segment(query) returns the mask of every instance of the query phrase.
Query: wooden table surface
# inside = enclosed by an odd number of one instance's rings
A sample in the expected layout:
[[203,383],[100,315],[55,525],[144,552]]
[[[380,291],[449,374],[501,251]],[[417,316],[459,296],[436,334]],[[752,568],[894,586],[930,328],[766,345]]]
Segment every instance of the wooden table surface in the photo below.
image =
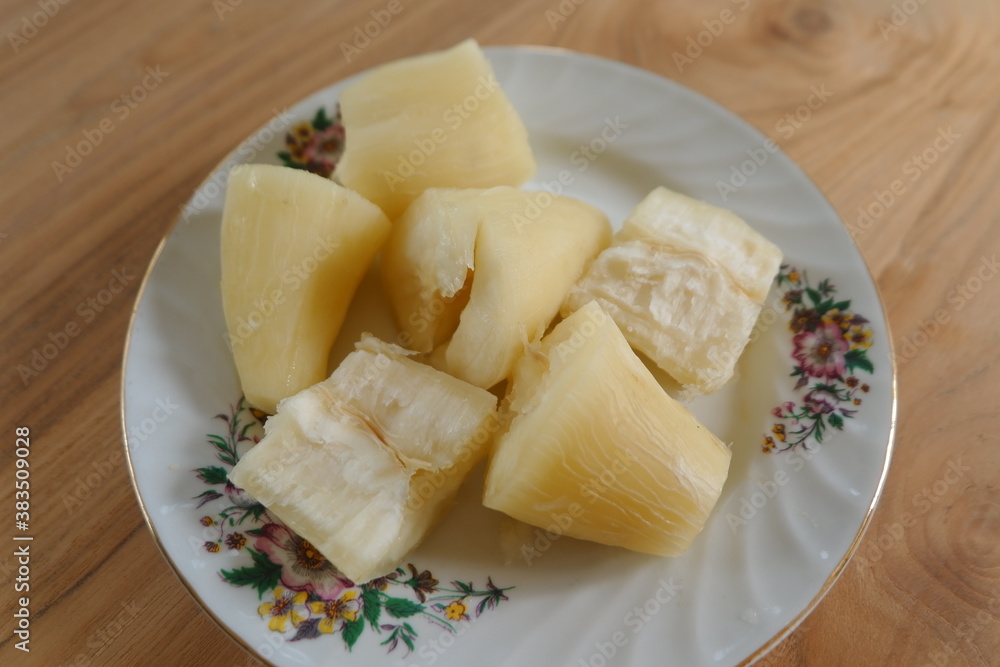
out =
[[[0,62],[0,253],[3,446],[0,450],[0,508],[13,515],[16,427],[31,429],[31,653],[16,650],[13,635],[17,558],[9,545],[0,552],[0,664],[58,665],[258,664],[203,612],[171,571],[142,520],[124,460],[119,418],[122,350],[138,285],[155,248],[193,190],[223,156],[279,109],[348,75],[392,59],[446,47],[472,35],[483,44],[549,44],[612,58],[652,70],[705,94],[772,136],[817,184],[849,224],[883,295],[897,352],[899,409],[895,454],[880,505],[859,552],[830,593],[800,627],[760,662],[765,665],[1000,665],[1000,280],[992,280],[1000,247],[1000,122],[1000,3],[982,0],[514,0],[501,4],[455,0],[400,0],[402,11],[366,46],[347,58],[342,48],[387,0],[318,3],[240,0],[134,1],[2,0]],[[813,86],[825,86],[833,95],[790,133],[774,129],[804,104]],[[956,460],[964,471],[924,512],[913,511]],[[709,25],[718,30],[690,63],[676,59]],[[919,179],[899,194],[889,190],[918,160]],[[50,342],[60,347],[52,359],[33,359]],[[77,161],[66,154],[81,143],[92,145]],[[904,528],[899,523],[907,512],[918,517]],[[859,207],[876,213],[859,223]]]

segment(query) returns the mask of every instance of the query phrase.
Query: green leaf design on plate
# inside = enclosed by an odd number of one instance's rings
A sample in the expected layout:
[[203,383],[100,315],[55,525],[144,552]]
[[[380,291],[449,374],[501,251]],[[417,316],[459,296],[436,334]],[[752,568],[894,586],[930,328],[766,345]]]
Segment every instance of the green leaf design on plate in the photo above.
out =
[[381,608],[379,592],[374,589],[364,589],[361,595],[363,616],[369,623],[373,629],[377,630],[381,615]]
[[853,371],[856,369],[860,369],[870,373],[874,373],[874,367],[869,359],[865,350],[855,349],[846,353],[844,358],[846,366],[849,371]]
[[326,113],[325,107],[320,107],[316,113],[311,123],[314,128],[318,131],[323,131],[329,128],[332,124],[332,122],[329,118]]
[[221,574],[226,581],[236,586],[250,586],[257,590],[259,598],[262,598],[264,593],[274,589],[279,583],[282,570],[281,565],[272,562],[267,556],[248,547],[246,551],[250,554],[253,560],[253,565],[229,570],[221,570]]
[[364,620],[360,619],[354,620],[345,620],[345,621],[342,631],[342,637],[349,651],[361,635],[365,627]]
[[196,469],[198,477],[207,484],[226,484],[228,480],[227,470],[219,466],[209,466]]
[[383,604],[385,611],[391,616],[395,618],[403,618],[415,615],[423,611],[424,605],[402,598],[397,598],[385,597]]

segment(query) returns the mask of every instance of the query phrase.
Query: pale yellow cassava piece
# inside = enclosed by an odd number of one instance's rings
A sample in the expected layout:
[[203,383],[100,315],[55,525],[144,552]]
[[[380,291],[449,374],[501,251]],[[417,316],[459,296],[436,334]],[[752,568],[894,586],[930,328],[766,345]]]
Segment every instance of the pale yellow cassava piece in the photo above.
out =
[[660,187],[651,192],[632,212],[608,249],[604,250],[581,281],[570,290],[562,309],[564,315],[595,299],[614,319],[631,345],[642,352],[693,394],[707,394],[717,390],[732,379],[737,362],[747,344],[783,255],[779,248],[729,211]]
[[568,289],[583,273],[588,263],[610,242],[611,228],[606,216],[595,207],[568,197],[504,187],[485,189],[431,189],[418,198],[395,223],[381,261],[382,280],[408,347],[424,353],[434,351],[433,364],[477,386],[488,388],[507,377],[526,344],[539,339],[556,315]]
[[247,401],[258,409],[273,414],[278,401],[326,378],[328,358],[355,290],[389,233],[389,221],[379,208],[356,193],[312,173],[286,167],[256,164],[236,166],[230,175],[222,221],[222,300],[229,342]]
[[279,401],[328,377],[328,356],[356,289],[389,232],[390,223],[380,209],[356,193],[306,171],[271,165],[239,165],[231,171],[224,208],[221,235],[221,290],[229,341],[242,387],[250,405],[271,414]]
[[318,550],[353,582],[361,583],[391,571],[422,539],[447,508],[468,472],[483,457],[497,428],[495,396],[407,357],[406,350],[366,336],[328,379],[283,401],[265,426],[265,437],[241,458],[229,479],[254,497]]
[[533,176],[536,167],[525,126],[496,79],[493,69],[475,40],[469,39],[447,50],[406,58],[382,66],[345,88],[339,99],[346,136],[346,147],[335,176],[381,207],[393,219],[420,193],[431,187],[489,187],[499,185],[519,186]]
[[685,551],[702,529],[721,492],[727,475],[732,452],[683,407],[666,393],[630,347],[617,326],[596,302],[590,302],[561,322],[516,364],[505,406],[510,428],[496,440],[485,481],[484,505],[541,528],[553,525],[553,517],[570,518],[559,526],[566,535],[651,554],[676,555]]

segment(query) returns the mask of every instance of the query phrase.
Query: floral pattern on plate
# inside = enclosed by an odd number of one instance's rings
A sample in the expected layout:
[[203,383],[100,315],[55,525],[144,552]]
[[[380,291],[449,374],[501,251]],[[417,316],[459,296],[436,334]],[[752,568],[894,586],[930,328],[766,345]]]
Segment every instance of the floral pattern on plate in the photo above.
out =
[[796,378],[795,391],[806,390],[799,402],[788,401],[772,410],[772,414],[777,420],[763,439],[763,452],[792,450],[800,446],[807,448],[810,443],[821,444],[829,434],[829,429],[842,430],[846,419],[854,417],[863,401],[861,395],[870,392],[870,386],[857,376],[858,371],[873,373],[875,368],[866,353],[873,343],[873,333],[868,319],[851,311],[851,301],[838,299],[836,287],[826,278],[813,288],[802,270],[783,264],[775,281],[783,289],[782,300],[786,311],[792,311],[788,326],[794,335],[792,357],[794,364],[791,376]]
[[429,570],[419,570],[413,563],[359,586],[345,577],[312,544],[295,533],[242,490],[229,482],[228,473],[239,461],[239,452],[260,441],[265,415],[249,407],[242,397],[227,413],[215,416],[227,425],[224,433],[206,436],[220,463],[193,470],[199,479],[211,488],[195,496],[201,514],[204,507],[213,507],[213,513],[200,516],[201,526],[219,533],[202,545],[207,552],[238,551],[248,555],[244,565],[220,570],[220,578],[232,585],[254,588],[262,602],[256,609],[271,631],[281,633],[290,642],[328,635],[339,635],[349,651],[367,629],[379,637],[389,653],[404,645],[407,653],[413,651],[418,633],[417,619],[457,634],[459,627],[509,599],[505,593],[514,587],[498,588],[488,576],[485,587],[477,588],[473,583],[455,580],[443,585]]
[[332,175],[344,151],[345,134],[338,105],[332,120],[328,117],[325,107],[320,107],[310,121],[304,121],[295,125],[285,136],[285,150],[278,152],[277,156],[285,166],[306,170],[327,178]]

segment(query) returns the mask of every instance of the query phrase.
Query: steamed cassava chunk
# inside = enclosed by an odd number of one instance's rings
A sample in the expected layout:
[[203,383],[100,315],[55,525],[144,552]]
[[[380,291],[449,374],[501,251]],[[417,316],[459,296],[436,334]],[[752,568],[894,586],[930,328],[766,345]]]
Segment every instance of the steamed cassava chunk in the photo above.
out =
[[252,495],[355,582],[362,583],[393,570],[423,538],[450,503],[466,475],[485,452],[497,427],[494,395],[406,357],[403,349],[367,336],[328,379],[283,401],[265,425],[265,437],[238,462],[229,479]]
[[731,451],[693,417],[685,407],[667,395],[631,349],[613,320],[592,301],[558,324],[541,342],[533,346],[515,367],[506,406],[510,419],[509,428],[495,443],[486,478],[484,505],[544,529],[560,517],[573,517],[569,524],[559,524],[565,535],[652,554],[676,555],[685,551],[700,532],[717,501],[728,473]]
[[470,39],[446,50],[399,60],[378,68],[344,90],[339,100],[346,134],[346,148],[336,173],[340,181],[380,206],[393,219],[424,190],[433,187],[484,187],[522,184],[534,175],[535,165],[524,124],[499,85],[492,68],[476,42]]
[[660,187],[653,191],[636,207],[606,250],[593,262],[584,278],[571,290],[561,311],[565,315],[592,301],[598,301],[621,328],[629,342],[693,393],[712,393],[732,379],[737,362],[747,344],[783,255],[779,249],[735,214]]
[[596,208],[569,197],[502,187],[487,189],[431,189],[416,200],[395,223],[381,262],[383,282],[407,346],[424,353],[435,351],[434,359],[445,371],[485,389],[506,378],[527,343],[539,339],[559,310],[568,288],[581,276],[587,264],[609,243],[611,233],[608,219]]
[[306,171],[271,165],[241,165],[231,170],[223,215],[221,237],[221,288],[228,335],[241,385],[250,405],[271,414],[279,401],[327,377],[328,357],[356,289],[389,232],[390,222],[378,208],[356,193]]

